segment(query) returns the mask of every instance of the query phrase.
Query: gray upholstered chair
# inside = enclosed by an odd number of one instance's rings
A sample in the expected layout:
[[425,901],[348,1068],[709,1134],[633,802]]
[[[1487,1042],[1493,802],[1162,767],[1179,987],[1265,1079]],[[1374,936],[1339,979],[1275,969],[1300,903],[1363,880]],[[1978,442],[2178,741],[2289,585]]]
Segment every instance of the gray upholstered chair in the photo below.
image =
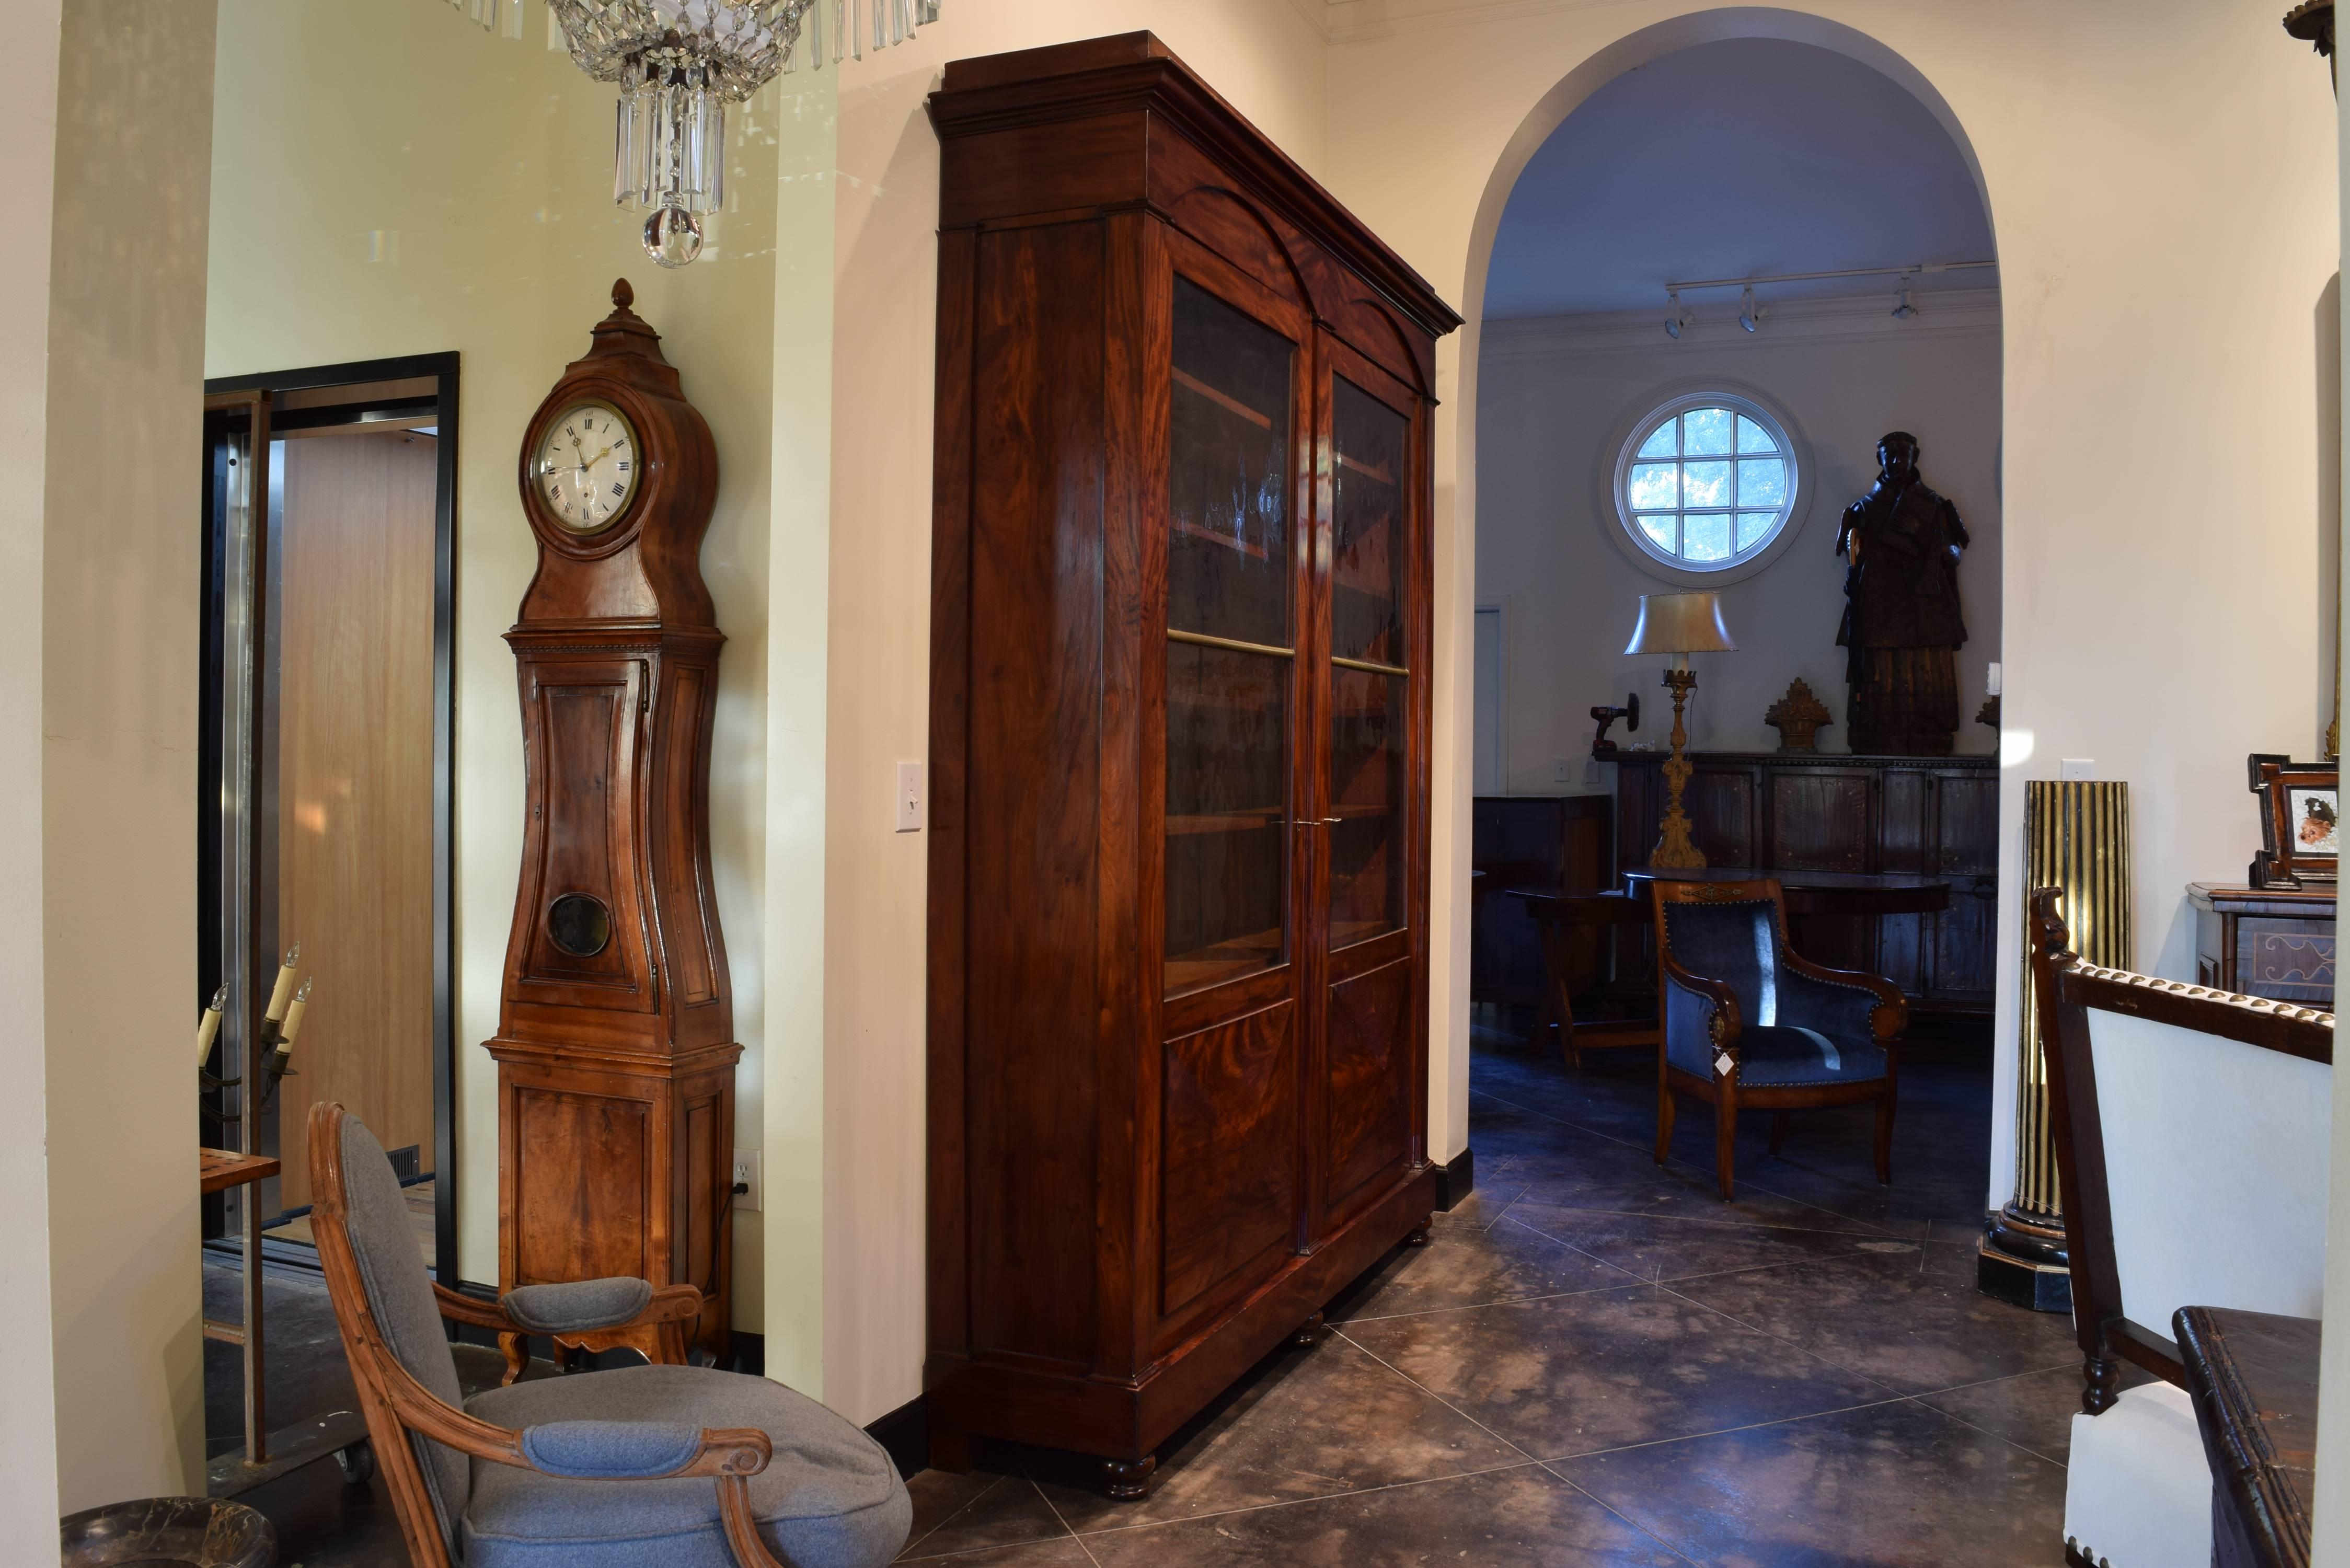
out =
[[375,1450],[416,1568],[879,1568],[905,1543],[911,1502],[889,1455],[860,1428],[816,1402],[768,1379],[687,1366],[656,1365],[511,1384],[463,1399],[442,1321],[446,1314],[515,1334],[544,1324],[569,1330],[619,1328],[649,1322],[675,1286],[656,1293],[640,1281],[603,1281],[514,1293],[503,1311],[443,1290],[428,1279],[396,1180],[378,1140],[339,1105],[317,1104],[310,1114],[315,1237]]
[[1832,1105],[1875,1102],[1875,1171],[1887,1184],[1896,1088],[1896,1043],[1908,1020],[1900,989],[1883,977],[1810,964],[1787,946],[1782,885],[1773,878],[1743,882],[1669,881],[1655,882],[1660,1024],[1665,1041],[1659,1062],[1659,1165],[1668,1159],[1678,1093],[1710,1101],[1715,1107],[1717,1180],[1722,1199],[1732,1199],[1736,1118],[1742,1107],[1775,1111],[1770,1150],[1779,1152],[1791,1110]]

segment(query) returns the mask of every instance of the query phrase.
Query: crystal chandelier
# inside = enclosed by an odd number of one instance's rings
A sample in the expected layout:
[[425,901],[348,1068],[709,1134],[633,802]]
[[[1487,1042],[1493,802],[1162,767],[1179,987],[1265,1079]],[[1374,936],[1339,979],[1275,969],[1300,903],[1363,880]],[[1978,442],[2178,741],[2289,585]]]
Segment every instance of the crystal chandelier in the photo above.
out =
[[[939,16],[941,0],[547,0],[575,62],[594,79],[619,84],[615,145],[614,202],[647,212],[642,242],[651,258],[667,268],[689,265],[703,248],[701,215],[723,207],[726,104],[746,100],[777,74],[794,71],[804,57],[813,68],[900,43]],[[490,31],[500,31],[501,13],[512,15],[510,36],[519,36],[520,0],[449,0]]]

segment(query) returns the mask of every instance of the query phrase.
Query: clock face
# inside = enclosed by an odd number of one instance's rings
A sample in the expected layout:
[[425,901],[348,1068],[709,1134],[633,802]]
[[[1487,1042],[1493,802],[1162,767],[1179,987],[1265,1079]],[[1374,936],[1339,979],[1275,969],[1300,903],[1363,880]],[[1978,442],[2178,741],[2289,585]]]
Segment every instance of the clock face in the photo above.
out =
[[573,534],[588,535],[607,527],[626,509],[637,488],[641,462],[633,425],[616,408],[602,402],[581,402],[564,409],[549,425],[535,461],[534,480],[557,523]]

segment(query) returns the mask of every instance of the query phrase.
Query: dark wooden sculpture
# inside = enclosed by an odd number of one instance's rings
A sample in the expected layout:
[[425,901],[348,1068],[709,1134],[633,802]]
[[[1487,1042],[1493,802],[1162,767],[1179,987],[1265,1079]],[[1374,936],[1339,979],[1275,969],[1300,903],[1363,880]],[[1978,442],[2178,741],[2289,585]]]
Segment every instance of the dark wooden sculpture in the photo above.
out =
[[[501,1288],[621,1275],[696,1286],[705,1303],[687,1338],[723,1355],[727,1333],[733,1075],[731,990],[710,871],[708,782],[719,651],[723,642],[697,557],[718,484],[714,442],[621,280],[587,356],[567,369],[526,430],[520,476],[523,506],[539,544],[539,565],[508,639],[518,661],[525,754],[525,840],[496,1036],[485,1044],[499,1064]],[[611,511],[599,519],[586,501],[573,475],[592,471]],[[573,447],[563,422],[584,408],[606,422]],[[549,468],[549,444],[576,451],[580,467]]]
[[1867,494],[1846,509],[1836,541],[1836,555],[1846,559],[1846,610],[1835,641],[1847,649],[1848,740],[1855,753],[1901,756],[1948,755],[1960,722],[1955,650],[1968,640],[1957,587],[1957,567],[1970,538],[1951,503],[1925,486],[1918,474],[1918,441],[1907,431],[1892,431],[1879,441],[1880,477]]
[[942,144],[933,594],[929,977],[929,1408],[934,1463],[967,1469],[974,1435],[1024,1440],[1097,1456],[1113,1496],[1147,1490],[1159,1444],[1391,1246],[1425,1226],[1436,1191],[1426,1137],[1432,342],[1460,319],[1418,276],[1147,33],[951,63],[930,108]]

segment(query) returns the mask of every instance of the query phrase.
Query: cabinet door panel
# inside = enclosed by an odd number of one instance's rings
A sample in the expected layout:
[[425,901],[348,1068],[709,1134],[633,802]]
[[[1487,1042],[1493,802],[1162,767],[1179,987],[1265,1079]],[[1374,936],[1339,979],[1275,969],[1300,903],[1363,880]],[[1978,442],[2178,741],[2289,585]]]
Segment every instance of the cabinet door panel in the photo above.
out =
[[[1711,766],[1697,764],[1684,794],[1684,811],[1691,822],[1692,838],[1711,867],[1752,867],[1761,864],[1755,811],[1756,780],[1753,769]],[[1653,838],[1638,855],[1638,863],[1645,863],[1654,847]],[[1663,820],[1660,804],[1658,821]]]
[[1326,1043],[1329,1094],[1325,1165],[1327,1179],[1326,1210],[1334,1221],[1378,1188],[1380,1178],[1399,1171],[1410,1152],[1410,1103],[1409,1080],[1413,992],[1411,962],[1401,959],[1329,988]]
[[1950,907],[1937,918],[1929,993],[1934,1001],[1970,1006],[1991,1006],[1996,989],[1996,880],[1998,848],[1998,782],[1995,774],[1955,772],[1937,775],[1937,834],[1932,871],[1950,878]]
[[616,1277],[650,1277],[650,1220],[652,1183],[650,1106],[639,1100],[520,1086],[512,1091],[515,1285]]
[[1160,1315],[1172,1316],[1258,1262],[1285,1255],[1297,1212],[1298,1084],[1295,1004],[1287,1002],[1168,1042],[1164,1054],[1161,1141]]
[[1767,774],[1771,840],[1771,866],[1780,869],[1856,873],[1868,871],[1872,820],[1873,774],[1858,769],[1799,773],[1775,771]]
[[1301,581],[1297,544],[1301,357],[1298,341],[1182,271],[1222,275],[1222,269],[1186,254],[1171,275],[1165,573],[1164,829],[1162,846],[1164,992],[1174,996],[1288,964],[1295,943],[1293,738],[1301,717],[1295,650]]

